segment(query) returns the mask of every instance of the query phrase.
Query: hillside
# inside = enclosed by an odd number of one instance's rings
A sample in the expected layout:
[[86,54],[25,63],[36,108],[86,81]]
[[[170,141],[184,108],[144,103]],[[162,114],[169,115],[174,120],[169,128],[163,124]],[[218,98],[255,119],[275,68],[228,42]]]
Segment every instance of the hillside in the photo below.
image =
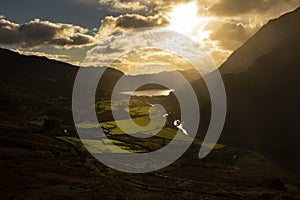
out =
[[[33,56],[26,56],[4,49],[0,49],[0,69],[1,67],[0,82],[1,92],[0,99],[1,103],[0,106],[1,110],[0,114],[1,124],[1,128],[6,127],[10,129],[28,129],[29,132],[36,131],[32,125],[43,123],[44,118],[51,118],[56,120],[67,126],[73,126],[73,122],[71,108],[71,100],[74,81],[79,68],[65,63],[41,57]],[[115,81],[124,74],[116,70],[108,68],[105,73],[99,84],[98,93],[100,97],[105,98],[111,93]],[[33,128],[35,130],[29,130]]]
[[[229,142],[239,145],[247,145],[263,152],[280,165],[289,168],[293,168],[299,172],[300,166],[300,154],[298,145],[300,141],[298,121],[299,121],[300,101],[299,85],[300,65],[299,53],[300,51],[300,32],[294,32],[294,29],[299,29],[299,21],[300,11],[299,9],[294,12],[272,21],[271,24],[276,25],[277,29],[284,30],[291,33],[290,35],[277,36],[276,42],[269,52],[264,52],[264,55],[252,54],[252,46],[246,43],[242,50],[237,50],[234,55],[243,55],[244,52],[249,52],[255,62],[249,66],[247,71],[234,74],[225,74],[237,65],[232,65],[228,62],[223,65],[221,71],[224,73],[223,76],[228,97],[228,115],[224,131],[223,138]],[[268,41],[269,35],[267,31],[271,25],[266,25],[259,33],[259,37],[264,38]],[[265,42],[260,45],[257,44],[256,49],[265,49]],[[258,36],[255,36],[248,41],[256,41]],[[276,35],[276,29],[274,33]]]

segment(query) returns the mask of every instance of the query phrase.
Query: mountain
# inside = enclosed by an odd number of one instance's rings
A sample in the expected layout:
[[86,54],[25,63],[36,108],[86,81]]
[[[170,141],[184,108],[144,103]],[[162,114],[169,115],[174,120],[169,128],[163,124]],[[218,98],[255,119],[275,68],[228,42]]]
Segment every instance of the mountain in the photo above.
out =
[[[80,67],[75,66],[65,63],[54,60],[51,60],[44,57],[19,55],[21,54],[12,51],[0,48],[1,61],[0,65],[2,72],[0,76],[2,84],[6,85],[10,88],[26,89],[40,93],[43,93],[44,96],[49,98],[55,96],[62,96],[70,98],[71,97],[74,81],[79,68]],[[106,86],[106,90],[112,86],[109,84],[123,75],[123,73],[115,69],[107,68],[104,74],[103,78],[100,82],[105,82]]]
[[300,20],[300,7],[294,11],[286,14],[276,19],[271,20],[252,37],[229,57],[225,63],[221,65],[220,69],[223,74],[228,73],[236,73],[246,71],[249,67],[255,63],[257,59],[264,55],[268,54],[278,45],[286,40],[300,34],[300,28],[299,24]]
[[[0,66],[1,70],[0,79],[0,110],[0,130],[6,129],[10,132],[16,129],[24,131],[24,129],[30,132],[40,132],[31,125],[43,123],[44,118],[50,118],[60,122],[65,125],[73,127],[73,121],[71,109],[71,103],[73,86],[75,78],[79,68],[75,66],[54,60],[50,60],[44,57],[30,56],[26,56],[4,49],[0,49]],[[99,84],[98,95],[104,97],[113,90],[114,83],[124,74],[119,71],[108,68],[105,72]]]
[[[234,53],[220,69],[223,77],[227,93],[228,103],[228,111],[223,136],[223,140],[232,144],[258,149],[279,165],[299,171],[300,167],[300,153],[299,149],[300,137],[299,119],[300,107],[300,94],[299,90],[300,82],[300,60],[299,56],[300,48],[300,30],[299,26],[300,16],[300,8],[292,12],[287,14],[271,22],[265,26],[244,45]],[[240,66],[242,72],[229,74],[227,73]]]

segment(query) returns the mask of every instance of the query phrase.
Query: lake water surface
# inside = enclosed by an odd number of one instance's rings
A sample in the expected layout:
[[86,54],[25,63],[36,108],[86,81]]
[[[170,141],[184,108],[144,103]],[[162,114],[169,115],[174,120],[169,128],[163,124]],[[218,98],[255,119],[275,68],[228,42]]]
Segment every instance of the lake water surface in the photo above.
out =
[[122,94],[127,95],[140,97],[144,96],[147,97],[164,96],[169,96],[171,92],[175,92],[174,91],[173,89],[168,90],[164,89],[155,89],[151,90],[147,90],[137,91],[133,91],[119,92]]

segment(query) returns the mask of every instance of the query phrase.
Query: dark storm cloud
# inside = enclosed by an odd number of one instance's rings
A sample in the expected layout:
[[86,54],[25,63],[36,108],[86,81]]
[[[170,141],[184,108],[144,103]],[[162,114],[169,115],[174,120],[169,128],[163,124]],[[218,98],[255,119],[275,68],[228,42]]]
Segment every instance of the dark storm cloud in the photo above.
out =
[[218,15],[225,16],[229,16],[240,15],[250,13],[258,13],[267,11],[272,9],[280,4],[289,3],[293,3],[293,1],[291,0],[221,0],[220,2],[213,5],[209,10],[212,13]]
[[33,20],[27,23],[21,24],[17,24],[10,21],[2,17],[0,20],[0,43],[6,45],[16,45],[25,48],[33,48],[43,46],[53,46],[58,48],[62,47],[63,48],[78,47],[90,44],[94,42],[94,37],[85,34],[88,30],[81,27],[68,24],[54,23],[47,21],[42,21],[38,19]]

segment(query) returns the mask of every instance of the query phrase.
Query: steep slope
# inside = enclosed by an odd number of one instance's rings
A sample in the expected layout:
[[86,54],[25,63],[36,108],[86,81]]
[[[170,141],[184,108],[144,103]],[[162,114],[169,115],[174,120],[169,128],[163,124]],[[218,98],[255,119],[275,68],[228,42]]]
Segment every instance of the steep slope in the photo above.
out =
[[[300,9],[272,21],[264,27],[244,45],[234,53],[222,66],[220,70],[221,71],[227,94],[227,115],[223,132],[219,142],[252,150],[257,150],[263,153],[274,162],[283,167],[300,173],[300,153],[299,149],[300,139],[299,115],[300,111],[300,94],[299,90],[300,82],[300,59],[299,55],[300,49],[300,33],[299,29],[300,15]],[[192,84],[195,90],[197,91],[200,104],[201,116],[200,133],[204,133],[210,119],[210,99],[203,79],[199,79]],[[236,73],[226,73],[234,71]]]
[[[300,94],[299,90],[300,82],[300,61],[299,57],[300,47],[300,31],[297,34],[293,33],[288,37],[280,38],[277,44],[266,54],[256,58],[254,64],[249,67],[248,71],[235,74],[227,74],[223,75],[225,85],[228,97],[228,112],[223,137],[224,141],[233,144],[258,149],[263,152],[280,165],[293,169],[299,172],[300,166],[300,154],[299,147],[300,139],[299,130]],[[296,27],[298,22],[291,18],[289,22],[285,22],[291,27]],[[289,15],[298,19],[300,9]],[[222,72],[226,71],[227,62],[223,67]],[[278,21],[273,21],[274,24],[281,23],[281,19]],[[268,38],[268,34],[260,36],[263,37]],[[255,48],[260,49],[260,44]],[[287,27],[283,24],[282,29]]]
[[282,42],[289,38],[293,37],[300,33],[300,25],[299,27],[300,19],[300,7],[294,11],[286,14],[276,19],[270,21],[251,38],[247,42],[234,52],[220,68],[222,73],[237,73],[242,71],[246,71],[249,67],[255,63],[256,59],[262,56],[271,52],[273,48],[274,48]]

